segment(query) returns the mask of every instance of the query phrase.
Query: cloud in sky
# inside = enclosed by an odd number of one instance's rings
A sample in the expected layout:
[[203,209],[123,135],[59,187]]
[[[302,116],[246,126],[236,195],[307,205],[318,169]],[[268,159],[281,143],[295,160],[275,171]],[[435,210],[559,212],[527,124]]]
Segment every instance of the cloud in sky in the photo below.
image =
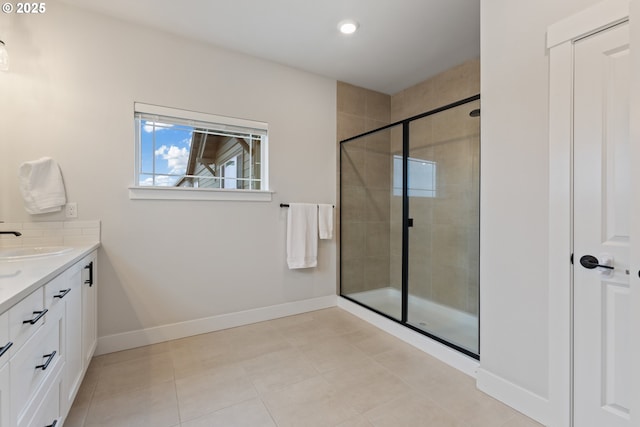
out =
[[162,145],[155,151],[155,155],[158,156],[167,161],[168,169],[170,174],[185,174],[189,156],[189,151],[187,147],[183,147],[181,148],[174,145],[167,147],[166,145]]
[[177,180],[177,178],[173,176],[156,175],[155,180],[155,185],[152,177],[148,177],[141,181],[139,185],[142,186],[174,186]]
[[168,124],[159,122],[145,121],[143,126],[143,130],[148,133],[150,133],[154,131],[160,131],[171,128],[175,125],[171,124]]

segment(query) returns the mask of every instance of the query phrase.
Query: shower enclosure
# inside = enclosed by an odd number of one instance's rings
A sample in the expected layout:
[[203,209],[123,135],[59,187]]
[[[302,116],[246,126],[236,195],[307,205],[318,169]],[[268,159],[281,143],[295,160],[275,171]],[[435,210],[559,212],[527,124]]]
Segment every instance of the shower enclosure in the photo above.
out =
[[479,358],[479,210],[480,96],[477,95],[340,142],[340,160],[341,233],[340,252],[340,292],[342,296],[473,357]]

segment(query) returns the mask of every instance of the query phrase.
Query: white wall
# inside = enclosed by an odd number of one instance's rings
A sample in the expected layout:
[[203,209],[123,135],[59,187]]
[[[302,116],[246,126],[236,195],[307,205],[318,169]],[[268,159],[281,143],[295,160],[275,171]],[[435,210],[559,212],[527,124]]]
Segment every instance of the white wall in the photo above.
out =
[[482,95],[481,208],[481,370],[478,377],[478,385],[538,419],[544,419],[548,394],[548,92],[548,54],[545,48],[547,26],[597,2],[593,0],[544,0],[533,2],[516,2],[508,0],[481,0],[481,91]]
[[[0,74],[0,219],[7,221],[45,221],[64,220],[62,213],[31,217],[23,209],[16,176],[19,163],[43,156],[54,156],[63,170],[69,200],[78,203],[79,220],[102,220],[102,245],[99,269],[99,336],[104,336],[239,311],[336,294],[336,241],[321,242],[317,269],[288,271],[285,260],[286,210],[279,207],[279,202],[302,201],[335,203],[336,173],[336,81],[76,9],[52,0],[43,16],[0,15],[1,36],[11,54],[11,72]],[[269,122],[271,185],[275,192],[273,202],[203,202],[129,200],[127,187],[133,184],[133,101]]]
[[[634,118],[630,122],[631,155],[633,160],[640,159],[640,120],[636,119],[640,116],[640,78],[632,79],[630,99],[631,104],[630,111],[630,116]],[[640,245],[633,244],[630,255],[632,272],[631,276],[631,304],[632,308],[631,323],[631,330],[636,331],[640,329],[640,281],[634,273],[637,269],[640,273]],[[631,51],[632,69],[632,75],[638,76],[640,72],[640,52],[636,47],[640,45],[640,26],[633,24],[640,15],[640,0],[632,0],[630,12],[631,26],[631,46],[635,47]],[[640,186],[634,185],[632,190],[631,215],[633,219],[631,232],[633,237],[640,235]],[[631,374],[631,383],[635,386],[634,393],[635,397],[631,403],[630,411],[632,415],[632,420],[636,421],[639,417],[640,411],[640,396],[637,391],[640,384],[640,369],[634,368]],[[632,360],[640,359],[640,340],[634,339],[631,345]],[[632,182],[640,182],[640,169],[632,168]]]

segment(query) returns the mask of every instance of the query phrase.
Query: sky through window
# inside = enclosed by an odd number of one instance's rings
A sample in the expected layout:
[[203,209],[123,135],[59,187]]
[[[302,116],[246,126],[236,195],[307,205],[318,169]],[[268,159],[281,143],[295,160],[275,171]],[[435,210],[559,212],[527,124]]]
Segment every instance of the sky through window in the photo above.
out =
[[194,128],[189,126],[168,124],[146,120],[142,124],[140,133],[141,139],[141,170],[139,186],[172,186],[184,175],[186,171]]

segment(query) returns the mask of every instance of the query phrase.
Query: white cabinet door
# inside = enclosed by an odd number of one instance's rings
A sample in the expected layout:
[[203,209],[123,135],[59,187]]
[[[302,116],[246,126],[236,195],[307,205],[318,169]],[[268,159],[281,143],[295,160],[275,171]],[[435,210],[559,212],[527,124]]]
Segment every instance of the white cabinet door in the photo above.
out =
[[82,288],[82,341],[83,363],[85,367],[88,367],[97,345],[97,257],[95,251],[83,260],[84,266],[82,275],[83,279]]
[[0,315],[0,398],[0,427],[8,427],[10,422],[10,404],[9,397],[10,393],[9,370],[9,366],[8,362],[10,354],[9,350],[13,345],[9,340],[9,318],[8,311]]
[[629,129],[630,61],[629,24],[622,24],[575,42],[574,126],[574,388],[574,425],[582,427],[630,427],[631,383],[631,315],[629,270],[631,173]]
[[63,378],[63,392],[61,397],[63,413],[67,413],[71,406],[82,381],[83,375],[82,322],[82,274],[83,264],[75,264],[69,271],[69,287],[70,291],[64,296],[65,308],[65,339],[66,359],[65,370]]
[[9,364],[5,364],[0,370],[0,427],[10,427],[10,402],[9,398],[10,394],[9,368]]

